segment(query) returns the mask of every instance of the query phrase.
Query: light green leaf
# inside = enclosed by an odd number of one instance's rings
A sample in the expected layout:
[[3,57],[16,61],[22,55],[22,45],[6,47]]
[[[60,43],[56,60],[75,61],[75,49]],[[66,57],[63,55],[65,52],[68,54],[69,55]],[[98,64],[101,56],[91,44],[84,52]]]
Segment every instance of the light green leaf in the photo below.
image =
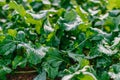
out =
[[87,21],[88,23],[88,17],[87,19],[88,15],[83,9],[78,6],[76,8],[76,11],[82,20],[82,21],[86,23]]
[[36,76],[33,80],[46,80],[46,72],[44,70],[43,72]]
[[110,10],[114,8],[120,8],[120,4],[119,6],[120,2],[119,0],[108,0],[108,3],[107,8]]
[[62,80],[97,80],[95,76],[91,73],[86,71],[88,67],[89,68],[90,67],[86,66],[81,70],[75,72],[75,73],[67,75],[62,78]]
[[20,3],[20,5],[15,2],[16,1],[11,1],[9,4],[10,8],[13,9],[15,9],[23,18],[26,14],[26,11],[22,5]]
[[8,34],[13,37],[16,37],[17,33],[17,31],[12,29],[8,29]]
[[37,33],[40,34],[41,32],[42,25],[42,21],[38,24],[36,24],[35,28]]

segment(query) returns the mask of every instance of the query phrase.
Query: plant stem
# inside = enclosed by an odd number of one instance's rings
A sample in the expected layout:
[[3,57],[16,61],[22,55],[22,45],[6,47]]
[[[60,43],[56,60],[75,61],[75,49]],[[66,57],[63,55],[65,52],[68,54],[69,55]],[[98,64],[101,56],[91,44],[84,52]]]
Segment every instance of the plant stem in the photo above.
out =
[[32,70],[30,71],[16,71],[13,73],[20,74],[25,74],[32,73],[36,73],[38,71],[36,70]]

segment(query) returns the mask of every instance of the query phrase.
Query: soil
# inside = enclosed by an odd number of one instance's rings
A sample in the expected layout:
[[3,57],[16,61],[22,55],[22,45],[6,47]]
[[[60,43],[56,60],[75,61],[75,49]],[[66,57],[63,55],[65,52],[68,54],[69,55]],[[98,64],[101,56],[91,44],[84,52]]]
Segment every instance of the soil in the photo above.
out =
[[[38,74],[35,69],[27,67],[25,68],[20,68],[16,69],[16,72],[11,74],[8,74],[7,76],[7,80],[33,80]],[[61,78],[57,78],[54,80],[61,80]],[[47,78],[47,80],[52,80],[48,78]]]
[[[27,67],[25,68],[19,68],[15,71],[18,71],[12,74],[8,74],[7,76],[7,80],[32,80],[37,76],[37,72],[34,72],[36,71],[32,68]],[[32,72],[31,73],[31,71],[32,71]]]
[[28,73],[30,74],[26,73],[28,74],[15,74],[9,75],[11,74],[7,75],[7,80],[32,80],[38,75],[35,73]]

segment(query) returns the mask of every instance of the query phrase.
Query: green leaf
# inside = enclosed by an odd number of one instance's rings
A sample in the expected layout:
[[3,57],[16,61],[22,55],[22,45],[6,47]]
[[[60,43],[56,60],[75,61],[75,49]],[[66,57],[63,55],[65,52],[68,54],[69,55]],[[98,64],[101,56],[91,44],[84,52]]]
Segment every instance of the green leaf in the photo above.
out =
[[120,15],[120,10],[112,10],[112,12],[111,10],[109,14],[111,15],[109,16],[116,17],[119,15]]
[[90,24],[87,24],[83,23],[79,25],[78,28],[80,30],[84,32],[86,32],[90,26]]
[[17,40],[21,41],[25,41],[25,32],[21,31],[18,31],[17,36]]
[[58,71],[59,67],[54,67],[50,66],[50,64],[49,63],[45,63],[43,66],[44,70],[48,73],[48,77],[53,79],[58,75]]
[[62,61],[63,63],[63,60],[58,50],[54,48],[49,48],[47,55],[47,59],[46,57],[48,63],[52,65],[54,67],[58,67],[61,63]]
[[22,5],[20,3],[20,5],[15,2],[16,1],[11,1],[9,4],[10,8],[13,9],[15,9],[23,18],[26,14],[26,11]]
[[77,75],[76,77],[76,75],[70,80],[77,80],[75,79],[80,80],[95,80],[91,75],[85,74],[81,74]]
[[0,26],[0,42],[2,42],[5,38],[5,37],[1,28]]
[[116,63],[118,64],[113,64],[112,66],[113,70],[116,74],[120,72],[120,63]]
[[6,66],[10,64],[11,64],[11,60],[10,59],[6,59],[2,58],[1,60],[0,58],[0,66],[4,66],[5,65]]
[[78,61],[79,63],[79,60],[83,57],[85,56],[83,55],[82,55],[75,53],[69,53],[71,52],[68,53],[69,57],[71,57],[74,61]]
[[109,74],[105,71],[104,71],[101,76],[101,80],[110,80],[110,78]]
[[48,73],[48,77],[52,78],[53,80],[58,74],[58,72],[60,64],[64,61],[63,60],[58,50],[54,48],[49,48],[48,52],[46,56],[47,56],[46,59],[46,63],[43,64],[43,66],[44,70]]
[[78,62],[79,62],[80,67],[83,68],[85,66],[89,65],[89,61],[87,59],[83,58],[83,55],[77,54],[73,53],[75,54],[72,53],[67,54],[73,59]]
[[3,73],[1,74],[0,75],[1,75],[9,73],[12,71],[11,69],[5,66],[0,66],[0,73]]
[[99,68],[104,68],[110,65],[111,63],[111,61],[109,57],[105,56],[106,57],[97,58],[96,63],[96,67]]
[[16,56],[12,62],[12,68],[15,69],[16,69],[17,66],[20,66],[25,67],[26,65],[27,60],[25,59],[21,56]]
[[52,27],[52,26],[49,21],[48,19],[47,19],[44,24],[44,31],[47,33],[55,31],[54,30]]
[[76,8],[77,15],[78,14],[83,21],[84,22],[88,22],[88,17],[87,19],[88,15],[83,9],[78,6]]
[[74,21],[77,17],[77,15],[75,11],[73,10],[69,10],[71,11],[67,11],[64,16],[64,19],[67,21]]
[[15,42],[14,42],[11,40],[4,40],[0,45],[0,54],[3,55],[10,55],[8,54],[13,53],[16,48],[16,46]]
[[46,72],[44,70],[43,72],[36,76],[33,80],[46,80]]
[[113,41],[113,43],[112,47],[117,47],[119,45],[120,41],[120,37],[115,37]]
[[112,79],[116,80],[120,80],[120,73],[116,74],[112,72],[109,72],[109,76],[110,75]]
[[115,54],[119,51],[117,49],[113,50],[109,47],[111,46],[104,46],[101,44],[99,44],[98,47],[98,51],[105,54],[110,56],[111,55]]
[[60,21],[59,19],[58,23],[63,29],[64,30],[65,28],[66,31],[70,31],[74,30],[82,23],[80,17],[76,17],[76,19],[75,20],[66,22],[64,19],[65,18],[60,18]]
[[87,57],[88,59],[92,59],[102,55],[99,53],[101,52],[99,52],[97,47],[92,47],[94,48],[91,48],[88,56]]
[[16,37],[17,33],[17,31],[12,29],[8,29],[8,35],[13,36],[11,37]]
[[42,24],[42,20],[39,25],[37,23],[35,27],[37,33],[40,34],[41,32]]
[[[25,14],[26,18],[25,19],[26,23],[32,23],[30,24],[40,25],[41,27],[41,21],[42,21],[40,17],[40,19],[36,19],[36,17],[29,13],[26,13],[26,16]],[[37,14],[36,13],[36,15],[37,15]],[[37,16],[37,18],[38,18],[38,17]]]
[[97,80],[95,76],[91,73],[90,72],[86,72],[86,70],[88,67],[87,66],[85,67],[81,70],[75,72],[75,73],[67,75],[62,78],[62,80]]
[[110,10],[114,8],[120,8],[120,4],[119,6],[120,2],[119,0],[108,0],[108,3],[107,8]]
[[2,6],[6,4],[5,0],[0,0],[0,6]]
[[32,64],[36,64],[35,65],[41,62],[41,60],[46,54],[47,48],[41,46],[40,48],[36,49],[33,48],[29,45],[25,44],[25,45],[27,52],[27,54],[26,52],[28,62]]

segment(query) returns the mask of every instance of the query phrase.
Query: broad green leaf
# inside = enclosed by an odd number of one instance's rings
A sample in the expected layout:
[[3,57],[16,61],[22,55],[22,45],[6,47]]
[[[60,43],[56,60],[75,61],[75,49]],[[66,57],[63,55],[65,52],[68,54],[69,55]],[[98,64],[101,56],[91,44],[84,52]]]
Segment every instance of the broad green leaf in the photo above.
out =
[[49,21],[48,19],[47,19],[44,24],[44,31],[47,33],[55,31],[54,30],[52,27],[52,26]]
[[86,71],[86,68],[88,67],[84,67],[83,69],[75,72],[75,73],[67,75],[62,78],[62,80],[97,80],[95,76],[91,73]]
[[102,73],[101,80],[110,80],[110,78],[109,74],[105,71]]
[[36,76],[33,80],[46,80],[46,72],[44,70],[43,72]]
[[52,33],[48,34],[46,41],[49,42],[51,39],[52,41],[52,39],[55,35],[55,33],[54,32],[50,32]]
[[81,60],[79,62],[81,68],[83,68],[85,66],[89,65],[89,61],[86,59],[81,58]]
[[58,50],[54,48],[49,48],[49,49],[46,56],[48,56],[46,58],[46,62],[43,66],[44,70],[48,73],[48,77],[52,78],[53,80],[58,74],[58,72],[60,64],[64,61],[63,60]]
[[0,42],[4,40],[5,38],[5,37],[1,28],[0,26]]
[[80,30],[84,32],[86,32],[90,26],[91,25],[87,23],[83,23],[79,25],[78,28]]
[[119,45],[120,41],[120,37],[115,37],[115,40],[114,38],[112,47],[117,47]]
[[25,41],[25,33],[22,31],[18,31],[17,35],[17,39],[21,41]]
[[47,5],[47,6],[51,4],[49,0],[43,0],[43,2],[42,0],[43,4]]
[[63,63],[63,60],[58,50],[54,48],[49,48],[47,55],[47,59],[46,57],[48,63],[52,65],[54,67],[58,67],[61,63],[62,61]]
[[120,10],[114,10],[110,11],[109,15],[110,13],[110,16],[117,17],[119,14],[120,16]]
[[116,74],[120,72],[120,63],[116,63],[118,64],[113,64],[112,66],[113,70]]
[[78,14],[83,21],[83,22],[87,23],[85,22],[88,22],[88,18],[87,20],[88,15],[83,9],[78,6],[76,8],[77,15]]
[[68,53],[69,57],[70,57],[74,60],[79,62],[80,59],[84,57],[84,55],[76,54],[78,53],[69,53],[71,52]]
[[120,2],[119,0],[108,0],[108,3],[107,8],[110,10],[114,8],[120,8],[120,4],[119,6]]
[[28,62],[32,64],[36,64],[35,65],[41,62],[41,60],[46,54],[47,48],[41,46],[40,48],[36,49],[32,48],[30,45],[26,44],[25,45],[27,52],[27,54],[26,52]]
[[89,61],[88,60],[83,58],[83,55],[72,53],[68,53],[69,56],[74,60],[78,62],[79,62],[80,67],[83,68],[85,66],[89,65]]
[[43,6],[43,4],[42,0],[38,0],[36,1],[31,1],[30,4],[31,8],[32,7],[35,12],[37,12],[41,10]]
[[[8,78],[6,75],[8,74],[11,76],[16,69],[19,70],[19,68],[26,68],[26,65],[30,67],[34,68],[39,71],[38,76],[33,80],[45,80],[47,79],[52,80],[56,80],[61,78],[64,80],[108,80],[112,79],[116,80],[120,80],[119,60],[120,56],[120,5],[119,7],[120,1],[118,0],[0,0],[0,80],[4,80]],[[11,67],[14,70],[11,73]],[[4,71],[7,70],[8,72]]]
[[10,64],[11,64],[11,60],[9,59],[2,59],[4,58],[0,59],[0,66],[6,66]]
[[26,65],[27,60],[25,59],[21,56],[16,56],[12,62],[12,68],[14,69],[18,68],[16,67],[19,66],[25,67]]
[[36,24],[35,28],[37,33],[40,34],[41,32],[42,25],[42,21],[38,24],[40,25]]
[[9,4],[10,8],[13,9],[15,9],[23,18],[26,14],[26,11],[23,6],[23,5],[20,4],[20,5],[15,2],[16,1],[11,1]]
[[80,74],[78,75],[76,77],[76,75],[70,80],[77,80],[75,79],[80,80],[97,80],[95,79],[90,75],[86,74]]
[[45,63],[43,66],[44,70],[48,73],[48,77],[52,79],[53,79],[58,75],[58,71],[59,67],[52,67],[49,63]]
[[113,20],[115,25],[113,29],[113,31],[120,31],[120,15],[118,16]]
[[80,17],[76,17],[76,19],[75,20],[66,22],[64,18],[60,18],[58,22],[58,23],[63,29],[64,30],[65,28],[66,31],[70,31],[74,30],[82,23]]
[[33,17],[32,14],[28,13],[27,12],[25,16],[27,17],[25,19],[26,23],[36,24],[37,25],[41,25],[41,19],[34,19],[34,15]]
[[109,72],[109,76],[110,75],[112,79],[116,80],[120,80],[120,73],[116,74],[112,72]]
[[13,37],[16,37],[17,33],[17,31],[12,29],[8,29],[8,34]]
[[[12,70],[9,68],[5,66],[0,66],[0,76],[4,74],[10,73]],[[1,73],[2,73],[2,74],[1,75]]]
[[37,34],[35,32],[29,31],[29,39],[32,41],[36,40],[37,36]]
[[16,48],[16,46],[15,42],[14,42],[10,39],[11,40],[6,40],[2,41],[2,43],[0,45],[0,54],[3,55],[10,55],[8,54],[13,53]]
[[0,0],[0,6],[2,6],[6,4],[5,0]]
[[98,51],[105,54],[110,56],[111,55],[115,54],[119,51],[117,49],[113,50],[109,47],[111,46],[108,46],[106,47],[101,44],[99,44],[98,47]]
[[77,17],[77,15],[75,11],[73,10],[69,10],[71,11],[67,11],[64,16],[64,19],[67,21],[74,21]]
[[100,56],[102,55],[100,54],[97,47],[95,47],[91,48],[91,49],[88,56],[87,57],[88,59],[92,59]]
[[[98,58],[97,57],[96,64],[97,69],[98,68],[104,68],[110,65],[111,63],[111,61],[109,57],[105,56],[105,59],[104,57]],[[101,70],[102,70],[103,69],[101,69]]]

